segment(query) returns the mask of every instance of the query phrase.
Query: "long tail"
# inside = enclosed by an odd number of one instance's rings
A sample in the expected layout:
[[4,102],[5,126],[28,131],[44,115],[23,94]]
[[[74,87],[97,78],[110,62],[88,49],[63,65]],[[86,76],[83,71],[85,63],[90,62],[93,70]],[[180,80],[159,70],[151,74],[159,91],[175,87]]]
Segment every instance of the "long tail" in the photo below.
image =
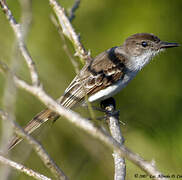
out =
[[[81,85],[76,83],[75,85],[74,85],[76,77],[70,85],[66,90],[63,96],[62,96],[56,101],[58,102],[63,106],[66,108],[71,108],[77,104],[79,104],[82,100],[84,97],[84,95],[83,88],[80,88]],[[44,123],[49,120],[53,120],[54,121],[59,118],[59,115],[57,114],[53,111],[49,109],[45,109],[38,114],[25,126],[24,131],[30,134]],[[10,150],[15,147],[18,143],[22,141],[22,138],[15,136],[10,142],[8,146],[8,150]]]
[[[42,111],[38,114],[25,126],[24,131],[28,133],[29,134],[30,134],[35,130],[38,128],[44,123],[49,120],[53,120],[54,122],[58,117],[59,119],[59,115],[58,115],[54,112],[52,110],[46,109]],[[8,146],[8,150],[10,150],[16,146],[16,145],[22,141],[22,138],[21,138],[17,136],[15,136],[10,142]]]

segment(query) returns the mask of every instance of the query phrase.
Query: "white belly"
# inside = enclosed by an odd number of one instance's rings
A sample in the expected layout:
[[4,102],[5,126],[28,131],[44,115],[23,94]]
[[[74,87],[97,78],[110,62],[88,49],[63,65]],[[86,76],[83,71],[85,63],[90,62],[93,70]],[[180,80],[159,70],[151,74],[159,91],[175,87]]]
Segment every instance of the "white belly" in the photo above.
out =
[[120,80],[114,84],[90,96],[88,99],[89,102],[93,102],[99,100],[103,100],[108,98],[114,95],[123,89],[136,74],[137,73],[134,73],[130,74],[127,75],[127,73],[122,80]]

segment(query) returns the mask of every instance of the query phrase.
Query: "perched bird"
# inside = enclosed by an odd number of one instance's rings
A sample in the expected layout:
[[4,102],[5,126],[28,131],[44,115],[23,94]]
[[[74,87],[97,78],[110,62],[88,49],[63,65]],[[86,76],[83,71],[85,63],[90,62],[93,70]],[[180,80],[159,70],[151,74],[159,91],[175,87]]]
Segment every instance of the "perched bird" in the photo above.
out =
[[[107,50],[100,54],[88,63],[81,69],[79,73],[72,81],[61,97],[57,100],[60,104],[66,108],[72,108],[76,105],[84,103],[86,94],[88,98],[88,101],[93,102],[99,100],[103,100],[108,98],[112,96],[122,90],[136,75],[152,58],[160,52],[168,48],[177,47],[180,45],[176,43],[170,43],[161,41],[159,38],[152,34],[146,33],[139,33],[131,36],[126,39],[123,45],[114,47]],[[45,122],[49,120],[56,120],[60,116],[53,111],[49,109],[45,109],[37,115],[25,126],[24,130],[29,134],[39,127]],[[11,149],[23,139],[16,136],[12,140],[9,145],[9,149]]]

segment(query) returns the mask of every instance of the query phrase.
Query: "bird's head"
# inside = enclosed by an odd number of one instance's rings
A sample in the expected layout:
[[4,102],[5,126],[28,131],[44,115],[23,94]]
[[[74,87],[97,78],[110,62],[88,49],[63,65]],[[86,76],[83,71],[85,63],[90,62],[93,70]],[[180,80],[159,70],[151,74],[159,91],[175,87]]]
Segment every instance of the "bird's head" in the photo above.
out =
[[131,36],[126,39],[123,45],[124,50],[128,56],[128,58],[132,61],[129,63],[133,63],[130,65],[133,65],[140,69],[152,59],[152,57],[156,55],[160,52],[168,48],[177,47],[180,45],[177,43],[170,43],[162,41],[156,36],[152,34],[148,33],[139,33]]

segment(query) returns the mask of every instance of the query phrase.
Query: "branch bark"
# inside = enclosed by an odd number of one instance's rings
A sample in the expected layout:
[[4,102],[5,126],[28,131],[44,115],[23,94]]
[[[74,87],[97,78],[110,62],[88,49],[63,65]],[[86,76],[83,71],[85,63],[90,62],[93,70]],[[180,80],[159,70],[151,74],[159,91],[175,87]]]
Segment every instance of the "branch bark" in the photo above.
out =
[[[112,97],[101,102],[102,105],[104,110],[106,111],[106,116],[109,126],[110,131],[112,136],[116,141],[122,145],[124,144],[124,138],[122,135],[121,129],[119,123],[119,113],[115,108],[115,101]],[[115,172],[114,176],[114,180],[125,180],[126,172],[126,168],[125,159],[121,157],[120,156],[117,152],[118,151],[114,151],[113,154],[114,162]]]
[[[54,100],[48,95],[46,93],[42,88],[42,87],[33,86],[28,84],[24,81],[20,79],[15,75],[12,74],[16,85],[18,87],[23,89],[35,96],[49,108],[59,114],[59,115],[64,117],[69,121],[85,131],[92,136],[100,140],[106,144],[109,147],[117,152],[120,156],[124,157],[132,162],[143,170],[148,174],[154,177],[153,179],[157,180],[162,179],[158,177],[162,175],[162,173],[157,170],[153,163],[148,162],[143,159],[143,158],[129,150],[128,148],[123,145],[119,143],[114,139],[105,131],[97,127],[88,120],[84,118],[83,118],[77,113],[69,109],[67,109],[62,106]],[[5,72],[9,72],[8,67],[0,61],[0,70]],[[163,178],[166,180],[168,179]]]
[[6,0],[0,0],[0,5],[6,16],[14,32],[18,42],[18,44],[20,51],[26,62],[30,71],[30,73],[32,81],[33,84],[38,86],[40,82],[39,81],[38,73],[37,72],[34,61],[33,61],[31,56],[24,42],[24,37],[22,27],[20,24],[18,24],[13,16],[11,11],[8,7],[5,1]]
[[41,159],[45,165],[52,173],[58,180],[68,180],[68,179],[61,169],[57,166],[53,159],[50,157],[41,144],[37,142],[34,138],[29,135],[14,121],[10,118],[8,114],[1,110],[0,111],[0,116],[1,116],[3,120],[8,120],[10,122],[14,129],[16,134],[21,137],[27,140],[28,143],[30,144]]
[[[37,72],[32,59],[30,57],[30,61],[27,61],[27,58],[25,58],[29,68],[31,74],[33,85],[30,85],[16,76],[15,74],[11,73],[8,68],[4,64],[0,62],[0,70],[4,72],[10,72],[14,79],[16,86],[25,90],[35,96],[49,108],[67,119],[78,127],[86,131],[87,133],[103,142],[120,156],[124,157],[132,162],[145,171],[145,172],[154,177],[153,179],[159,180],[162,173],[161,173],[155,168],[154,164],[146,161],[138,155],[132,152],[127,148],[119,143],[113,138],[109,134],[109,133],[99,128],[94,126],[91,122],[84,118],[83,118],[77,113],[65,108],[59,104],[48,95],[39,84],[39,80]],[[73,28],[70,22],[64,12],[64,9],[58,4],[56,0],[49,0],[50,3],[54,11],[58,18],[60,24],[62,28],[63,32],[72,42],[75,48],[76,54],[82,59],[86,60],[91,59],[89,55],[85,50]],[[11,17],[12,15],[4,2],[1,0],[0,3],[5,13],[8,18],[13,29],[17,37],[19,38],[19,33],[21,33],[17,27],[20,26],[15,26],[17,22],[14,22],[14,18]],[[28,141],[30,140],[27,135],[26,137]],[[22,43],[21,38],[20,38],[19,42]],[[23,42],[23,47],[27,47],[24,44]]]
[[66,40],[61,28],[56,18],[54,17],[56,16],[51,16],[51,19],[53,23],[57,29],[60,36],[62,40],[63,44],[63,48],[66,54],[70,60],[73,66],[76,73],[77,74],[79,74],[80,69],[79,68],[78,62],[75,60],[68,47],[66,43]]
[[84,60],[89,61],[92,59],[90,55],[91,54],[87,52],[81,42],[79,37],[76,33],[69,20],[65,13],[63,8],[61,6],[56,0],[49,0],[49,2],[58,19],[59,23],[62,28],[62,30],[65,36],[71,41],[74,46],[75,50],[75,56],[79,56],[79,58]]
[[29,176],[33,177],[34,179],[41,180],[51,180],[51,179],[39,173],[34,171],[34,170],[28,168],[23,165],[8,159],[0,155],[0,163],[10,166],[15,169],[16,169],[21,172],[27,174]]
[[[16,21],[6,3],[4,0],[0,0],[0,5],[6,16],[15,34],[19,48],[28,66],[30,73],[32,81],[33,86],[38,87],[40,84],[38,73],[36,69],[36,68],[35,64],[30,55],[27,48],[26,49],[26,45],[24,42],[24,38],[27,32],[29,23],[31,22],[29,21],[24,24],[26,29],[25,30],[27,31],[23,31],[23,28]],[[44,163],[51,171],[56,177],[58,179],[67,179],[67,178],[63,172],[56,164],[51,158],[41,145],[30,136],[25,133],[19,126],[16,122],[15,122],[9,117],[8,119],[13,125],[16,129],[16,133],[26,139],[28,139],[28,142],[32,145],[34,149],[37,153]]]
[[[15,107],[17,96],[17,88],[15,85],[11,76],[7,76],[5,85],[4,89],[3,100],[3,109],[8,113],[11,118],[11,119],[15,119]],[[32,0],[28,0],[24,1],[25,0],[19,0],[22,12],[21,15],[20,22],[22,26],[22,36],[24,40],[26,38],[29,31],[32,20]],[[10,65],[11,70],[16,73],[18,72],[22,64],[20,60],[20,54],[18,50],[18,42],[16,38],[15,39],[13,43],[12,54]],[[2,121],[2,125],[1,132],[2,133],[1,140],[1,148],[2,150],[7,149],[7,143],[12,135],[13,133],[13,129],[9,121]],[[10,175],[11,175],[11,170],[9,166],[1,166],[0,169],[0,175],[1,179],[6,180],[8,180]],[[9,152],[8,157],[12,156]],[[22,155],[21,159],[21,161],[23,157]]]

